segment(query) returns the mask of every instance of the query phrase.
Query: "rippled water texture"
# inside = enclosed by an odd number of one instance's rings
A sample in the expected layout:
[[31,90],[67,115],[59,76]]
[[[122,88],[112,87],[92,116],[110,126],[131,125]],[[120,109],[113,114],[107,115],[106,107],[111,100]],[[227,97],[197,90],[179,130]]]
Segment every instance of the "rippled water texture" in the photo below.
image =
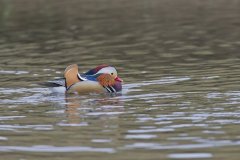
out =
[[[239,74],[240,66],[240,0],[203,0],[73,0],[69,1],[49,0],[0,0],[0,155],[0,159],[14,160],[33,159],[60,160],[65,159],[104,160],[108,159],[115,160],[199,159],[234,160],[239,160],[240,154],[240,78]],[[124,80],[123,93],[115,95],[68,95],[52,93],[48,88],[42,87],[37,83],[61,77],[65,67],[73,63],[78,63],[82,72],[103,63],[115,65],[119,72],[119,76]]]

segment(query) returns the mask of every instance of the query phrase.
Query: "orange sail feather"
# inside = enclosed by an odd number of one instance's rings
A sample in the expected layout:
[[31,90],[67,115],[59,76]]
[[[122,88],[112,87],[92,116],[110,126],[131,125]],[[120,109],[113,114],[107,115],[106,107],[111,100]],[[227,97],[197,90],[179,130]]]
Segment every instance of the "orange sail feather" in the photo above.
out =
[[80,81],[77,76],[78,74],[78,65],[76,64],[74,64],[69,66],[65,69],[64,76],[66,80],[66,84],[67,88],[76,83]]

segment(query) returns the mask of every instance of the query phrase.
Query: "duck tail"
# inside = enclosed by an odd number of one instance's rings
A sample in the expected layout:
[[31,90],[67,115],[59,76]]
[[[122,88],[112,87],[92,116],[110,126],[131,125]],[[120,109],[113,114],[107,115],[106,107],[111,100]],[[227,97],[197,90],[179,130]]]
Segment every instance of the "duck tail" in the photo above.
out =
[[55,79],[51,81],[43,82],[37,84],[48,87],[65,87],[66,83],[65,85],[65,78],[58,78],[60,79]]
[[74,84],[80,81],[78,77],[78,66],[77,64],[73,64],[69,66],[65,69],[64,74],[64,76],[66,84],[66,87],[67,89]]

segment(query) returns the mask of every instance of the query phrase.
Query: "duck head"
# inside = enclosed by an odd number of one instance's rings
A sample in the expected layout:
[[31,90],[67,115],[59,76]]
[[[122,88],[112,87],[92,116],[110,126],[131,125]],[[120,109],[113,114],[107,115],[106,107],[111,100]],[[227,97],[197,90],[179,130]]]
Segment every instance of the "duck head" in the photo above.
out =
[[123,80],[119,77],[118,76],[117,71],[114,67],[107,65],[103,64],[105,65],[101,65],[91,70],[84,74],[87,75],[96,77],[96,79],[99,83],[101,85],[109,92],[117,92],[122,90],[122,84]]
[[110,77],[116,81],[121,82],[123,82],[123,80],[119,77],[118,76],[117,71],[114,67],[104,64],[102,65],[100,65],[93,69],[92,69],[85,73],[85,75],[102,75],[106,74],[112,76]]

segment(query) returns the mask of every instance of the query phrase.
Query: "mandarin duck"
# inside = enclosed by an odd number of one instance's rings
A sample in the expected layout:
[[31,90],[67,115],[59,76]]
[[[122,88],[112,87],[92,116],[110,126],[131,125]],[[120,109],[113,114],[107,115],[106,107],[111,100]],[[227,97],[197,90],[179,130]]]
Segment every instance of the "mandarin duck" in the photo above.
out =
[[113,93],[118,92],[122,90],[122,79],[118,77],[116,69],[114,67],[107,65],[101,65],[93,69],[92,69],[85,73],[81,74],[78,71],[78,64],[74,64],[67,67],[64,72],[64,78],[57,79],[52,81],[47,81],[49,82],[45,83],[46,86],[55,87],[64,87],[64,91],[68,93],[72,93],[76,92],[80,94],[89,93],[93,92],[94,93],[105,93],[103,92]]

